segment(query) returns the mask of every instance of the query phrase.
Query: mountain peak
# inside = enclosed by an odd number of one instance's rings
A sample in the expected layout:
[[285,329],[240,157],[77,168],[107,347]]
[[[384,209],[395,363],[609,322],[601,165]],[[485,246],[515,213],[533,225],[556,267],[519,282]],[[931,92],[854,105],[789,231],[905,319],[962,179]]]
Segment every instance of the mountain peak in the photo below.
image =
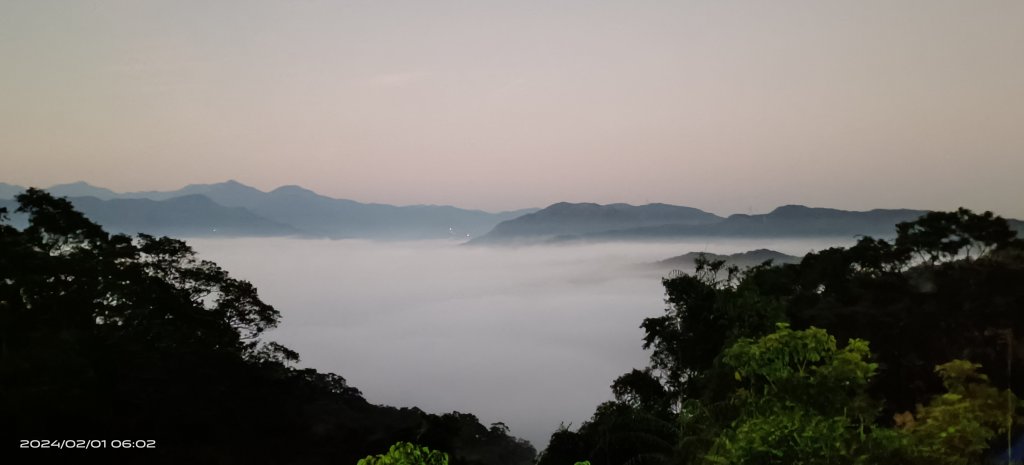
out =
[[256,188],[237,181],[233,179],[211,185],[208,187],[212,188],[231,191],[251,193],[262,193],[264,192]]
[[45,190],[56,196],[77,197],[95,197],[103,199],[110,199],[118,196],[117,192],[104,188],[94,186],[84,181],[71,182],[73,183],[59,184],[50,187]]
[[543,240],[547,238],[569,236],[643,227],[670,225],[701,225],[719,222],[722,218],[700,210],[689,207],[660,204],[650,204],[637,206],[621,203],[602,205],[594,203],[577,203],[559,202],[541,210],[499,223],[490,233],[477,239],[478,243],[498,241]]
[[781,213],[796,212],[804,212],[812,210],[812,208],[804,205],[796,204],[788,204],[777,207],[771,211],[771,214]]
[[76,181],[70,183],[58,184],[50,187],[52,188],[63,187],[89,187],[94,188],[96,187],[84,181]]
[[306,196],[320,196],[315,192],[297,185],[286,185],[277,188],[269,192],[271,194],[301,195]]
[[850,213],[845,211],[829,208],[810,207],[802,205],[791,204],[781,206],[774,209],[767,215],[774,217],[800,217],[816,215],[835,215],[839,214]]
[[238,181],[234,179],[230,179],[225,181],[210,185],[213,186],[223,188],[228,188],[232,189],[241,190],[258,191],[262,192],[261,190],[254,187]]
[[186,185],[182,190],[189,189],[204,188],[221,187],[242,188],[253,189],[252,187],[244,184],[233,179],[221,182],[204,184],[200,183],[195,183]]

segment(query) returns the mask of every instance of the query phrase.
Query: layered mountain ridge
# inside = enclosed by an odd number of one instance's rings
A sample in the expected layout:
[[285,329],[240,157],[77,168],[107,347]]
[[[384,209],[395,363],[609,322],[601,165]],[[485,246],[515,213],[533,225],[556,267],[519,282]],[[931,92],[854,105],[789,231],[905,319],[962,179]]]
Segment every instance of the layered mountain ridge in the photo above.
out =
[[[500,223],[491,232],[470,241],[473,245],[515,245],[621,241],[669,241],[700,237],[741,238],[808,238],[815,237],[848,238],[860,236],[891,237],[895,235],[895,224],[916,219],[929,211],[908,209],[877,209],[866,211],[853,211],[792,205],[781,206],[766,214],[735,214],[724,218],[697,209],[660,204],[633,206],[622,204],[605,205],[560,203],[527,215]],[[1010,225],[1018,231],[1024,230],[1024,221],[1009,219]]]
[[[764,214],[733,214],[725,218],[696,208],[658,203],[643,205],[558,202],[542,209],[528,209],[494,213],[448,206],[428,205],[395,206],[328,197],[300,186],[288,185],[265,191],[231,180],[212,184],[191,184],[174,191],[145,191],[120,193],[83,182],[56,185],[45,189],[56,196],[65,196],[81,211],[111,231],[192,237],[277,236],[394,240],[451,239],[474,245],[520,245],[620,241],[671,241],[697,237],[748,238],[854,237],[858,236],[893,237],[895,223],[914,220],[928,211],[908,209],[882,209],[854,211],[786,204]],[[8,207],[14,226],[24,226],[24,215],[15,214],[13,197],[25,188],[0,182],[0,207]],[[1009,224],[1018,231],[1024,230],[1024,222],[1011,219]]]
[[[58,185],[45,189],[52,194],[67,197],[81,211],[108,229],[116,232],[162,234],[192,236],[282,236],[408,240],[449,238],[463,240],[486,233],[500,222],[535,210],[531,209],[494,213],[447,206],[425,205],[400,206],[367,203],[328,197],[298,186],[283,186],[268,192],[232,180],[214,184],[191,184],[175,191],[150,191],[119,193],[83,182]],[[25,189],[20,186],[0,183],[0,207],[6,206],[13,212],[13,197]],[[14,224],[19,226],[19,215],[13,215]]]

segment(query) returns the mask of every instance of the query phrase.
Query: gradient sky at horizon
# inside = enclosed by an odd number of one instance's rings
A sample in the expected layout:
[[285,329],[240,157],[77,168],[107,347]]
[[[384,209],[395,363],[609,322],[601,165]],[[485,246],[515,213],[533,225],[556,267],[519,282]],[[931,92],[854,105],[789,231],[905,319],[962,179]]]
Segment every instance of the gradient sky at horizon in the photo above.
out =
[[1024,218],[1024,1],[629,1],[492,2],[486,1],[96,1],[0,1],[0,182],[43,186],[80,180],[121,191],[174,189],[187,184],[236,180],[264,189],[295,183],[334,197],[399,204],[429,203],[498,210],[574,201],[683,204],[719,213],[760,212],[789,203],[852,209],[900,207],[946,209],[962,206]]

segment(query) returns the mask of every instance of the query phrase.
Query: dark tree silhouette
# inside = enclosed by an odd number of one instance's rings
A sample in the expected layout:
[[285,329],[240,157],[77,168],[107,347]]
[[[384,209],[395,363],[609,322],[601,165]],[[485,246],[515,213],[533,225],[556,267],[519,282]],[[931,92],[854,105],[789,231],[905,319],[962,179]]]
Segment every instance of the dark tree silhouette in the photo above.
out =
[[[911,411],[946,391],[934,368],[957,358],[984,365],[993,385],[1024,394],[1024,354],[1020,338],[1024,333],[1024,243],[1003,219],[988,212],[977,214],[961,208],[954,212],[934,212],[896,226],[897,238],[892,242],[865,236],[850,248],[832,248],[806,255],[800,263],[775,267],[763,265],[741,270],[725,268],[723,261],[697,260],[694,274],[676,273],[663,280],[668,304],[663,315],[643,320],[643,346],[652,352],[648,370],[635,370],[617,379],[612,388],[616,401],[600,405],[591,419],[574,432],[566,428],[555,433],[540,462],[544,465],[587,459],[594,463],[631,464],[648,462],[703,463],[718,437],[736,424],[741,411],[727,393],[740,391],[739,374],[724,359],[724,352],[739,341],[762,338],[776,331],[776,323],[788,323],[793,329],[821,328],[843,341],[857,338],[869,341],[878,370],[866,392],[881,403],[877,417],[869,420],[891,425],[895,414]],[[672,451],[655,441],[653,423],[639,419],[651,417],[672,419],[678,433]],[[830,406],[840,404],[823,394],[800,400]],[[635,442],[615,442],[612,438],[628,438]]]
[[445,418],[415,410],[371,405],[342,376],[294,367],[299,354],[260,336],[278,323],[280,315],[274,307],[262,301],[252,283],[236,279],[214,263],[199,259],[187,243],[166,237],[111,235],[73,209],[69,202],[32,188],[18,197],[19,212],[29,215],[29,226],[21,231],[7,224],[7,211],[0,212],[0,413],[7,435],[3,448],[17,448],[17,439],[153,439],[158,449],[119,457],[134,463],[351,463],[403,440],[451,453],[453,464],[530,464],[534,448],[499,429],[488,430],[470,415],[450,424]]

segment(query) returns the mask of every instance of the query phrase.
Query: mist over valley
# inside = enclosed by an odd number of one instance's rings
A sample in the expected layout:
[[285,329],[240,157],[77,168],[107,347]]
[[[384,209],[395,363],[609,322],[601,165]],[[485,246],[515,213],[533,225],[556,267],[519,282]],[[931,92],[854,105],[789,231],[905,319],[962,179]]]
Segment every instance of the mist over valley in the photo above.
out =
[[795,255],[847,243],[830,240],[763,240],[707,239],[668,243],[575,244],[526,247],[465,247],[449,241],[314,240],[283,238],[188,239],[203,258],[210,259],[258,287],[263,298],[282,312],[282,323],[267,336],[299,351],[303,365],[342,374],[372,402],[401,406],[417,406],[430,412],[467,411],[477,414],[484,423],[504,421],[514,433],[542,449],[560,423],[580,425],[600,402],[611,399],[610,382],[625,371],[646,366],[648,355],[641,348],[643,332],[639,327],[644,318],[661,314],[665,306],[661,278],[673,269],[650,265],[689,250],[729,254],[767,248]]
[[[112,231],[184,237],[199,255],[258,287],[261,297],[281,312],[281,324],[266,335],[301,354],[301,366],[341,374],[372,403],[419,408],[435,413],[462,411],[479,415],[483,423],[502,422],[541,449],[560,425],[581,425],[597,405],[612,399],[611,380],[630,370],[647,366],[650,355],[642,349],[644,319],[660,315],[666,307],[662,278],[678,271],[691,272],[699,256],[744,268],[771,261],[775,265],[799,263],[804,254],[855,244],[862,236],[894,237],[895,223],[912,220],[928,212],[905,209],[854,211],[787,205],[764,214],[715,215],[695,208],[663,204],[633,205],[560,202],[544,208],[495,213],[444,206],[391,206],[330,198],[294,185],[265,192],[234,181],[215,184],[194,184],[175,191],[119,193],[82,182],[49,187],[48,192],[65,197],[90,218]],[[0,206],[9,209],[13,226],[25,229],[27,221],[12,198],[25,189],[0,183]],[[1021,222],[1010,219],[1010,225],[1020,230]]]
[[1024,130],[1024,1],[853,2],[724,0],[709,2],[224,1],[208,2],[92,0],[75,2],[0,1],[0,154],[0,463],[32,463],[102,454],[110,463],[300,465],[959,465],[1024,464]]

